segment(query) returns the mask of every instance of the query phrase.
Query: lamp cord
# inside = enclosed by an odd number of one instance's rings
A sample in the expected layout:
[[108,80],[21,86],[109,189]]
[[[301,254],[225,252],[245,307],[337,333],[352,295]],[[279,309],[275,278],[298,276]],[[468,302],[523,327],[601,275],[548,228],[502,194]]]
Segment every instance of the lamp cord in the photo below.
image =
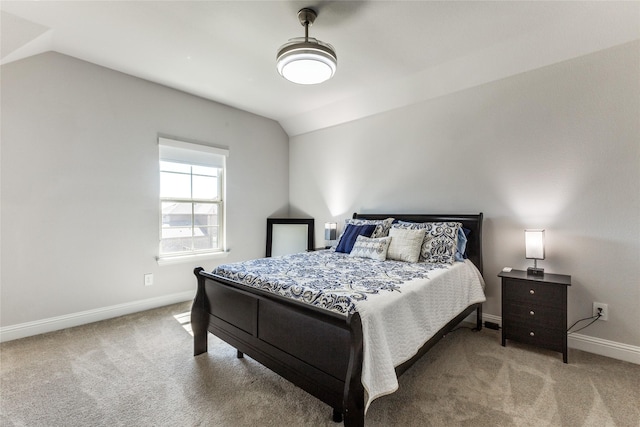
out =
[[[595,316],[588,317],[581,319],[580,319],[575,322],[567,329],[567,333],[570,334],[580,331],[584,329],[592,324],[598,320],[602,315],[603,314],[599,313]],[[581,328],[574,331],[570,331],[574,326],[580,322],[587,320],[591,320],[589,319],[593,319],[592,321],[585,326]]]

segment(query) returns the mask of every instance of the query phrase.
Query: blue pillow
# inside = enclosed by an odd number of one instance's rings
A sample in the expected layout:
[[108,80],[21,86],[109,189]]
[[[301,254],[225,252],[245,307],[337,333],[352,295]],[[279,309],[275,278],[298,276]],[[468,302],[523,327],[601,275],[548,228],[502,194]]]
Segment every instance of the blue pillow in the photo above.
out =
[[376,225],[359,225],[347,224],[345,231],[341,237],[335,252],[340,252],[349,254],[353,247],[358,236],[362,235],[366,237],[370,237],[376,229]]
[[471,230],[461,227],[458,229],[457,250],[455,256],[455,260],[458,261],[463,262],[466,257],[467,259],[466,252],[467,237]]

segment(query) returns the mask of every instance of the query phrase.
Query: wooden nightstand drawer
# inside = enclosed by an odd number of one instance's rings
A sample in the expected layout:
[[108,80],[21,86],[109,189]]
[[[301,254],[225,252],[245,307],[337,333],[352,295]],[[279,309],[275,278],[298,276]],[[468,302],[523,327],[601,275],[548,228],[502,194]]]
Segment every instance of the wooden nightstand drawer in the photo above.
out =
[[524,304],[534,304],[537,306],[545,306],[561,308],[566,307],[566,302],[563,297],[565,289],[559,286],[518,280],[505,279],[504,287],[507,288],[506,295],[502,295],[506,302],[516,302]]
[[535,345],[556,351],[563,352],[564,346],[563,334],[559,334],[558,331],[540,326],[533,326],[514,321],[509,324],[504,330],[507,339],[514,340],[527,344]]
[[550,307],[533,304],[526,305],[516,304],[505,304],[502,317],[508,321],[515,321],[529,325],[535,325],[557,330],[566,330],[565,312],[562,308]]

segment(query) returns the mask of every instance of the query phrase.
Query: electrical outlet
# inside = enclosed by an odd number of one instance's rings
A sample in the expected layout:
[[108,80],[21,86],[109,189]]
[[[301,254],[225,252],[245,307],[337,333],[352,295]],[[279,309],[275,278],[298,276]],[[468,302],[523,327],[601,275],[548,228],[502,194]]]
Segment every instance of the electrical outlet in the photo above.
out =
[[597,320],[607,321],[608,319],[608,305],[603,303],[598,302],[594,302],[593,305],[593,316],[597,316],[599,309],[601,309],[600,314],[601,312],[601,317]]
[[153,285],[153,274],[149,273],[148,274],[144,274],[144,284],[145,286],[149,286]]

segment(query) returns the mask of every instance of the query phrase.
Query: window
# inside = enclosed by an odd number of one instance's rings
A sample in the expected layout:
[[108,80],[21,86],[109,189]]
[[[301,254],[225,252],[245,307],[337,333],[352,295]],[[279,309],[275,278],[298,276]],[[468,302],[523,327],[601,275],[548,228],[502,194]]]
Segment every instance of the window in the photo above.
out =
[[225,251],[224,210],[224,185],[225,165],[229,150],[160,137],[159,141],[160,163],[160,203],[161,221],[159,259],[181,256],[221,252]]

